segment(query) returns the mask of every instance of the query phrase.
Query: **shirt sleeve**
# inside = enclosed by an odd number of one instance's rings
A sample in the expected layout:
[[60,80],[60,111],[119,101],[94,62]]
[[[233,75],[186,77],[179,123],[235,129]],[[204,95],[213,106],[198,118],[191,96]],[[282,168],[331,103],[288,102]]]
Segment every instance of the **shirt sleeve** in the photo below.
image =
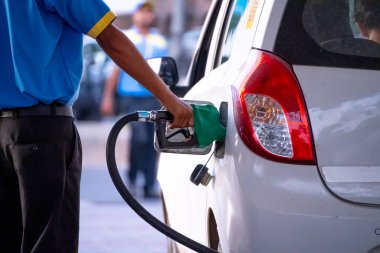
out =
[[74,28],[87,35],[95,39],[110,23],[112,23],[116,16],[105,3],[101,0],[44,0],[45,6],[48,11],[55,12],[60,16],[69,24]]

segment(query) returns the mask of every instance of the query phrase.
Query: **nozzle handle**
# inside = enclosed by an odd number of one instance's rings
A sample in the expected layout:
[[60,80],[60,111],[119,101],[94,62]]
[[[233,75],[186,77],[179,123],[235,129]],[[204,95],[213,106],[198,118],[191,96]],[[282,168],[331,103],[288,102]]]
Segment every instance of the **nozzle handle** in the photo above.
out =
[[159,120],[172,121],[174,120],[174,116],[168,111],[164,110],[161,110],[157,111],[157,119],[155,120]]

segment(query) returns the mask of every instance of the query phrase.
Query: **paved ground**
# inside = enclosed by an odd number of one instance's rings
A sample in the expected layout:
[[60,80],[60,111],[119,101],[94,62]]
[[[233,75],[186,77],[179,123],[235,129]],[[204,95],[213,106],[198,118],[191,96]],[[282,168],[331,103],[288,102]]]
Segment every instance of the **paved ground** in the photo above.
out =
[[[77,122],[77,126],[81,136],[84,154],[83,161],[83,168],[81,198],[81,208],[80,253],[162,253],[166,252],[166,238],[143,221],[125,204],[116,190],[113,185],[106,168],[105,155],[105,145],[108,134],[113,122],[90,123]],[[118,150],[122,150],[117,154],[118,166],[125,169],[126,165],[126,160],[124,157],[128,135],[128,130],[120,136],[121,141],[118,144]],[[158,218],[162,219],[162,212],[160,200],[150,201],[145,201],[141,198],[141,204]],[[125,174],[125,170],[120,172]]]

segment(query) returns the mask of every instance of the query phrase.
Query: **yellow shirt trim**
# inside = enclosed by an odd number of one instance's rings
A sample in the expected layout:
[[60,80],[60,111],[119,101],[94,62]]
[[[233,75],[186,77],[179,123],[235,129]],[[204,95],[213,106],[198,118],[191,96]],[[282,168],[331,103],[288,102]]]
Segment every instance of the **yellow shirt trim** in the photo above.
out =
[[116,14],[111,11],[109,11],[93,26],[87,34],[89,36],[95,39],[109,24],[113,22],[113,21],[116,17]]

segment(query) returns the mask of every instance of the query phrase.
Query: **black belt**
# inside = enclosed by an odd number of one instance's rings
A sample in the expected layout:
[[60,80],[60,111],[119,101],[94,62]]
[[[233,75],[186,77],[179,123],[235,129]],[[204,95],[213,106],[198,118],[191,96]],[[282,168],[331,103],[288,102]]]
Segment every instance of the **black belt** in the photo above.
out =
[[56,104],[47,105],[43,104],[40,104],[30,107],[0,110],[0,118],[10,118],[25,117],[48,116],[65,116],[74,118],[72,107],[70,105]]

